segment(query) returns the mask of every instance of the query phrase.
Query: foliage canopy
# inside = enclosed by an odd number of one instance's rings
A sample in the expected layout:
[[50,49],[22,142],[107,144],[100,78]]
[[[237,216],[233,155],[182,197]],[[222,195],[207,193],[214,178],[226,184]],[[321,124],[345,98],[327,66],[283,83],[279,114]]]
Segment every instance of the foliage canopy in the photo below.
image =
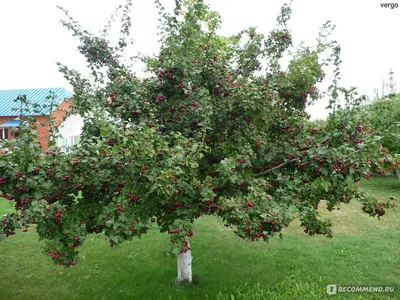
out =
[[[220,36],[221,17],[200,0],[178,1],[174,14],[168,14],[157,0],[160,17],[161,50],[156,57],[140,56],[152,76],[142,81],[135,76],[123,54],[129,43],[130,14],[131,2],[121,8],[121,37],[115,45],[110,43],[107,37],[109,26],[99,36],[86,31],[65,11],[67,18],[63,23],[80,41],[79,51],[86,57],[92,77],[86,78],[78,72],[59,63],[59,69],[74,87],[73,112],[81,114],[86,120],[80,144],[64,154],[52,143],[48,152],[43,154],[37,142],[33,121],[23,124],[20,136],[7,144],[17,150],[0,157],[0,188],[4,197],[15,203],[17,213],[2,217],[0,236],[11,236],[17,228],[36,224],[38,235],[48,243],[46,251],[57,263],[68,266],[76,264],[79,247],[88,233],[104,233],[112,246],[146,233],[151,222],[157,223],[161,231],[171,233],[172,253],[177,254],[188,251],[186,239],[192,235],[192,222],[204,214],[217,214],[239,237],[266,240],[278,233],[298,215],[306,233],[332,236],[330,220],[320,220],[317,208],[321,200],[325,198],[329,211],[355,197],[364,202],[364,211],[381,217],[392,202],[382,203],[361,193],[353,183],[363,177],[369,177],[369,168],[390,159],[384,148],[377,147],[371,137],[371,127],[361,121],[357,112],[349,108],[337,109],[324,127],[309,127],[306,106],[319,98],[318,84],[324,77],[323,67],[333,63],[335,67],[334,79],[330,88],[331,104],[334,108],[339,92],[348,92],[338,87],[340,46],[327,38],[334,27],[328,22],[321,27],[316,47],[293,47],[291,32],[288,26],[291,10],[290,6],[284,5],[277,19],[278,27],[265,36],[252,27],[230,37]],[[281,67],[281,57],[292,56],[286,70]],[[54,121],[50,119],[53,139],[58,134]],[[327,59],[321,59],[323,53],[331,53]]]

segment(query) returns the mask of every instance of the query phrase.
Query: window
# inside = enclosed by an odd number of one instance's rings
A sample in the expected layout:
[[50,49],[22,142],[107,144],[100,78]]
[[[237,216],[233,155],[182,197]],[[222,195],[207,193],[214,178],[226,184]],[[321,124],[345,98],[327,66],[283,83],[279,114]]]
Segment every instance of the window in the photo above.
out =
[[0,139],[8,139],[8,129],[6,128],[0,128]]
[[57,147],[62,148],[60,149],[64,152],[68,152],[69,151],[71,147],[79,143],[80,139],[80,136],[67,136],[69,137],[58,138],[57,143]]

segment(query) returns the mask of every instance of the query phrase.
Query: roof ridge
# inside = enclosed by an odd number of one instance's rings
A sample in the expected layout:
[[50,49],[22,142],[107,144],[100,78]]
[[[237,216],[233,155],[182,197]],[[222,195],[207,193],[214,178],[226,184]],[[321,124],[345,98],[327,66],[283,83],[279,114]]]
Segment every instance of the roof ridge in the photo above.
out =
[[70,91],[63,87],[44,87],[40,88],[24,88],[8,89],[0,89],[0,91],[9,91],[26,90],[43,90],[47,89],[45,90],[58,89],[62,89],[70,93],[71,93]]

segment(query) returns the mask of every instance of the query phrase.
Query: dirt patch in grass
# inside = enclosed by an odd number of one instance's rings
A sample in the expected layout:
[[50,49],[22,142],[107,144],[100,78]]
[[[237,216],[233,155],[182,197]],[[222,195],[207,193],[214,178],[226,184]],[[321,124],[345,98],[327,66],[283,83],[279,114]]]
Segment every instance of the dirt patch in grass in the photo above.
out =
[[360,229],[362,225],[363,221],[359,219],[362,213],[361,209],[352,203],[350,204],[344,204],[340,206],[332,211],[327,211],[327,202],[324,200],[320,202],[318,210],[319,210],[322,218],[326,218],[332,220],[332,226],[333,234],[336,235],[342,234],[344,235],[359,236],[364,234]]

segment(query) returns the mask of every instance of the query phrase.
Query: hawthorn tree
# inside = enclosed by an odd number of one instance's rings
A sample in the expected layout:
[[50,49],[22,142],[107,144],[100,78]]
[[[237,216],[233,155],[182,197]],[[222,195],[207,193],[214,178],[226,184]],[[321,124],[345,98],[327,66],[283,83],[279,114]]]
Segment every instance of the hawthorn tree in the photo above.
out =
[[[349,96],[349,92],[338,87],[340,46],[327,38],[334,27],[328,22],[322,27],[315,47],[293,47],[291,33],[287,25],[291,11],[290,6],[284,5],[277,19],[278,27],[265,36],[252,27],[230,37],[219,36],[220,16],[200,0],[177,1],[174,14],[167,14],[159,0],[161,49],[158,55],[135,57],[146,63],[147,70],[152,76],[141,82],[133,73],[130,63],[123,54],[129,45],[130,13],[131,2],[121,8],[121,38],[113,45],[107,38],[109,23],[101,34],[95,35],[85,30],[65,12],[68,19],[62,23],[80,40],[79,50],[86,58],[92,77],[88,78],[60,63],[59,68],[74,88],[73,112],[83,115],[85,121],[80,144],[65,153],[56,147],[57,125],[52,119],[47,120],[52,128],[49,151],[43,153],[36,139],[35,123],[31,120],[22,125],[19,137],[6,144],[15,150],[0,157],[0,187],[2,196],[15,204],[16,213],[4,216],[0,228],[0,237],[13,235],[20,226],[25,232],[30,224],[34,224],[40,238],[46,240],[46,252],[56,263],[66,266],[76,265],[79,248],[89,233],[103,233],[112,247],[146,233],[153,222],[170,235],[171,245],[170,253],[178,256],[178,281],[191,281],[191,253],[189,239],[193,234],[192,223],[202,215],[216,215],[241,238],[266,241],[283,230],[295,217],[299,217],[306,233],[332,236],[330,221],[319,218],[318,207],[321,200],[325,200],[329,211],[355,197],[362,201],[364,212],[381,217],[392,202],[381,203],[359,191],[354,182],[369,175],[369,168],[391,158],[388,153],[371,142],[370,128],[359,119],[354,109],[336,109],[324,127],[310,127],[305,107],[319,98],[318,84],[324,77],[323,67],[332,64],[336,67],[334,80],[330,88],[331,104],[333,108],[340,91]],[[291,56],[287,69],[281,68],[281,58]]]

